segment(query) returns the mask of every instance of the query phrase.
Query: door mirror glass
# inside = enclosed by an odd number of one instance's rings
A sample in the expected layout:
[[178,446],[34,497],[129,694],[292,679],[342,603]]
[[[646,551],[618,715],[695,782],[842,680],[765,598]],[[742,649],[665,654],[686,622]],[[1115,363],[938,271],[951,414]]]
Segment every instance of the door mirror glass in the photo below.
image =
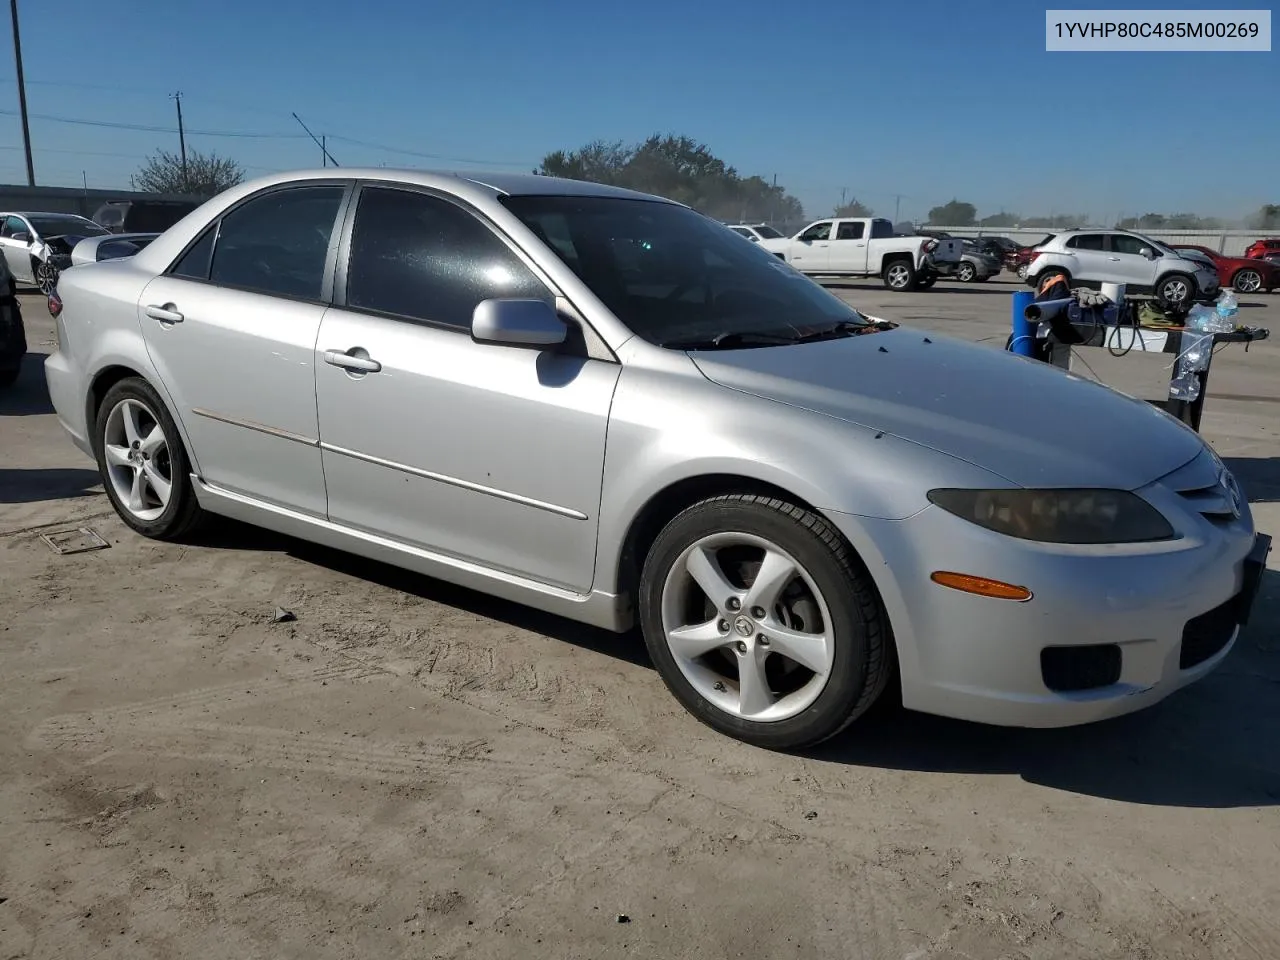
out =
[[516,346],[547,347],[562,344],[568,335],[567,327],[547,301],[538,299],[488,299],[481,302],[474,308],[470,333],[475,341]]
[[12,239],[21,243],[27,243],[31,242],[31,234],[26,231],[19,231],[12,234]]
[[1156,257],[1155,251],[1151,248],[1147,246],[1142,246],[1139,251],[1139,254],[1150,260],[1154,260]]

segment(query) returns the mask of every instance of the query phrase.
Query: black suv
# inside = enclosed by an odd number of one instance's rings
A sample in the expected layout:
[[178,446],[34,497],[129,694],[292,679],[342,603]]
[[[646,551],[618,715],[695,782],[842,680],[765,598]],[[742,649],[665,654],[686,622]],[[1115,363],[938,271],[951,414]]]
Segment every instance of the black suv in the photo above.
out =
[[126,200],[122,201],[109,201],[97,210],[92,219],[112,233],[161,233],[198,207],[198,203],[189,201]]

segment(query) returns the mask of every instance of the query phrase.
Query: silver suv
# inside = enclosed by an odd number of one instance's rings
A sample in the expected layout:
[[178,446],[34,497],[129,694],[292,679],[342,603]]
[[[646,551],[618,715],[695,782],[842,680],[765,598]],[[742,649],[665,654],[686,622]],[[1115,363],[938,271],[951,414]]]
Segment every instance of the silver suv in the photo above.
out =
[[1060,233],[1041,246],[1035,259],[1031,262],[1026,279],[1034,287],[1051,274],[1064,274],[1072,286],[1097,287],[1106,282],[1125,284],[1129,293],[1151,293],[1173,305],[1217,295],[1220,282],[1215,269],[1201,261],[1192,259],[1149,237],[1129,231],[1078,230]]

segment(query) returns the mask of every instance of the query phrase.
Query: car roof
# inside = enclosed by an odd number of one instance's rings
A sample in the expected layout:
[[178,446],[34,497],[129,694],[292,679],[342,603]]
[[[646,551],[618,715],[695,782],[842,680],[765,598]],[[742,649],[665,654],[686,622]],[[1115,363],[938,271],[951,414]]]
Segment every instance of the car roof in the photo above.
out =
[[0,216],[19,216],[30,219],[36,217],[72,218],[85,220],[90,219],[79,214],[64,212],[36,211],[0,211]]
[[361,179],[396,182],[446,190],[463,196],[480,195],[490,198],[501,196],[563,196],[608,197],[655,200],[675,204],[675,201],[645,193],[598,183],[526,173],[462,171],[380,167],[366,168],[328,168],[289,171],[265,176],[240,185],[236,188],[246,193],[271,186],[306,180]]

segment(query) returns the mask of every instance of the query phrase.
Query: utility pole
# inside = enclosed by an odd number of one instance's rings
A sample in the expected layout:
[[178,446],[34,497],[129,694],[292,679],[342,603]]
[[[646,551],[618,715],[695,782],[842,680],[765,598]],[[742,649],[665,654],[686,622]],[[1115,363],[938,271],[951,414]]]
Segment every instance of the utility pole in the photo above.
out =
[[841,192],[841,201],[840,205],[842,208],[845,206],[847,190],[847,187],[842,187]]
[[321,137],[322,163],[322,167],[327,167],[327,150],[326,146],[327,140],[327,135],[322,134]]
[[182,168],[183,190],[189,192],[189,184],[187,158],[185,143],[185,135],[181,104],[182,93],[180,91],[172,95],[176,102],[178,127]]
[[321,147],[323,156],[327,161],[331,162],[334,167],[339,167],[340,165],[327,150],[325,143],[327,139],[317,138],[301,119],[295,111],[292,115],[316,145]]
[[28,182],[28,186],[34,187],[35,183],[32,150],[29,129],[25,87],[25,80],[22,59],[17,0],[10,0],[15,58],[16,76]]
[[894,223],[895,225],[899,222],[900,201],[904,195],[899,194],[895,194],[895,212]]

